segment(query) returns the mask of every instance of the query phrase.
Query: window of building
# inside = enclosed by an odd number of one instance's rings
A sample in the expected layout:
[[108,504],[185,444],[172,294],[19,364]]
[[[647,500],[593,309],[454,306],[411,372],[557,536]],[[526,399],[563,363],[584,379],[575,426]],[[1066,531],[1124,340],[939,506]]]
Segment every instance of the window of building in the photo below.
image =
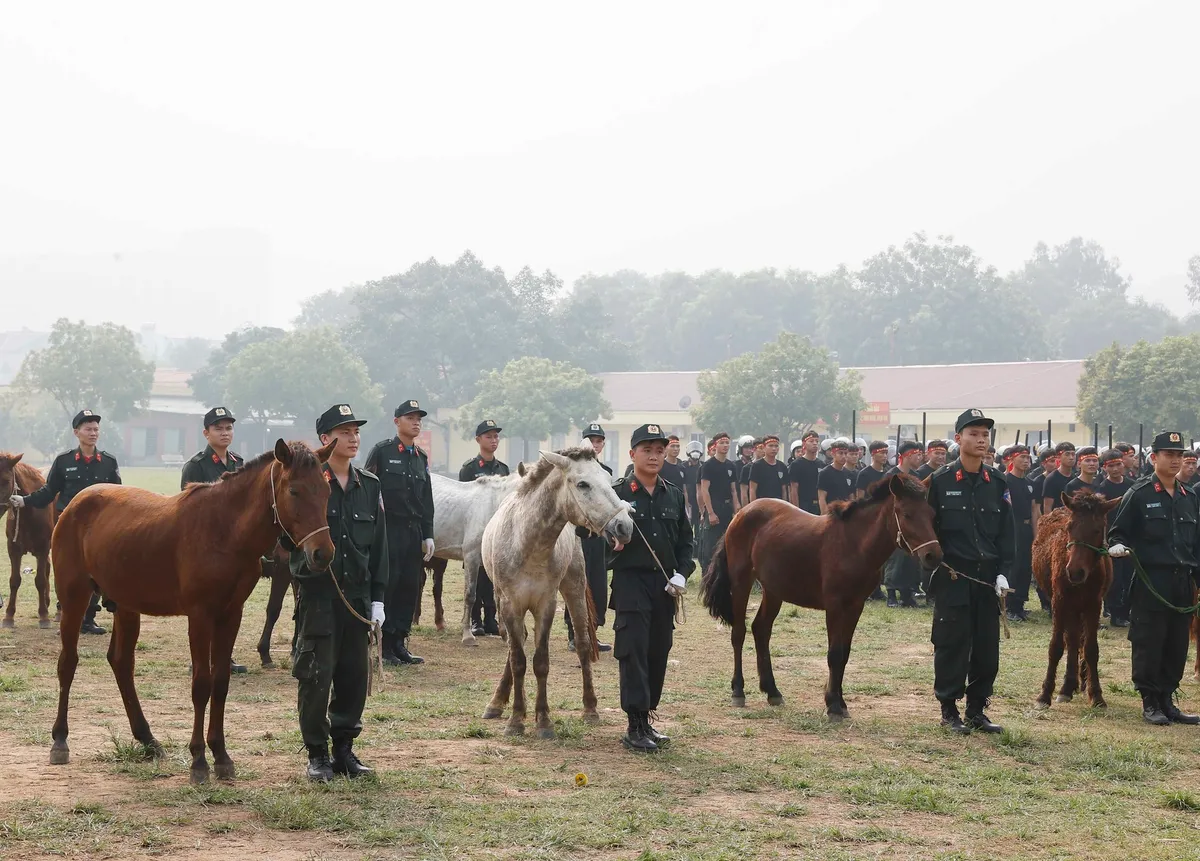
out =
[[615,431],[606,431],[606,444],[602,456],[603,462],[615,469],[619,461],[619,454],[620,450],[619,441],[619,432]]
[[1076,424],[1074,423],[1069,423],[1068,426],[1068,432],[1072,433],[1076,432]]
[[158,445],[158,428],[154,427],[146,427],[145,450],[145,457],[155,457],[159,454]]
[[147,444],[147,429],[143,427],[137,427],[130,430],[130,449],[131,457],[135,459],[143,458],[146,456]]
[[164,428],[163,455],[180,455],[184,454],[184,433],[181,429],[175,428]]

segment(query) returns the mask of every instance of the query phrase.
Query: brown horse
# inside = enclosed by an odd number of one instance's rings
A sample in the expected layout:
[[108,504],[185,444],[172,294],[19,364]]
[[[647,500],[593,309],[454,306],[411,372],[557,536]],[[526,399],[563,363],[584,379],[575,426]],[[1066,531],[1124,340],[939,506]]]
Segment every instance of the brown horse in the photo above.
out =
[[134,688],[134,658],[142,614],[187,617],[192,667],[193,730],[190,742],[192,783],[205,783],[210,773],[205,754],[204,715],[211,698],[212,709],[207,736],[218,778],[231,779],[235,773],[224,739],[224,706],[229,684],[231,654],[245,603],[261,574],[260,560],[283,536],[304,551],[313,570],[327,569],[334,552],[325,514],[330,489],[321,467],[336,443],[313,452],[304,443],[278,441],[274,448],[212,484],[194,484],[171,498],[131,486],[93,485],[78,494],[60,516],[51,541],[56,587],[62,610],[58,713],[52,732],[51,764],[69,762],[67,714],[70,690],[77,663],[80,624],[94,589],[116,605],[108,655],[134,736],[150,755],[161,756],[163,750],[149,729]]
[[702,601],[712,616],[731,625],[734,660],[732,699],[734,706],[745,706],[741,649],[745,640],[747,607],[754,580],[762,585],[762,601],[752,624],[760,686],[772,706],[784,703],[774,678],[769,649],[772,625],[784,601],[826,612],[829,675],[824,693],[828,715],[834,721],[849,717],[842,687],[853,635],[867,598],[878,586],[878,570],[898,545],[918,559],[926,568],[935,569],[943,557],[933,529],[933,512],[926,500],[927,484],[898,474],[873,484],[862,499],[835,504],[830,514],[816,517],[780,500],[764,499],[752,502],[735,515],[702,580]]
[[1060,703],[1070,702],[1076,691],[1086,685],[1091,706],[1106,708],[1098,675],[1098,647],[1097,632],[1103,599],[1112,581],[1111,559],[1096,549],[1106,547],[1106,514],[1120,503],[1120,499],[1107,500],[1104,496],[1084,490],[1070,497],[1062,493],[1063,506],[1040,519],[1032,551],[1032,566],[1037,583],[1050,598],[1052,606],[1052,623],[1047,672],[1042,691],[1036,702],[1038,708],[1049,709],[1058,665],[1066,648],[1068,656],[1062,687],[1056,699]]
[[[24,554],[33,555],[36,560],[35,586],[38,594],[39,628],[51,628],[52,622],[49,613],[50,581],[50,544],[54,521],[53,505],[42,509],[9,509],[6,528],[8,552],[11,565],[10,590],[9,600],[2,623],[3,628],[13,628],[17,594],[21,583],[21,564]],[[23,455],[0,452],[0,491],[5,499],[14,494],[27,495],[44,485],[45,481],[38,470],[20,462]]]
[[427,573],[432,576],[432,593],[434,601],[435,617],[434,621],[436,630],[440,632],[445,630],[444,608],[442,602],[444,575],[449,561],[435,556],[423,565],[418,592],[418,599],[415,605],[412,625],[420,625],[421,611],[421,598],[427,578]]

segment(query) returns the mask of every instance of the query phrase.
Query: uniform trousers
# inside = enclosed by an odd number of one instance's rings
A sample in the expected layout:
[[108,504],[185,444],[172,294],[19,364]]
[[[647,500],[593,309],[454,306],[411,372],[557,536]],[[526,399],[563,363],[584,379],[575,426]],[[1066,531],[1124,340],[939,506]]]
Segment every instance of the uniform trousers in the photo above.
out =
[[[994,588],[960,578],[951,582],[948,572],[942,567],[931,582],[935,599],[931,641],[934,647],[934,690],[936,698],[944,704],[953,704],[965,694],[969,705],[983,705],[992,694],[999,666],[999,640],[1000,630],[999,607]],[[982,580],[994,579],[994,573],[972,574]],[[951,562],[954,568],[964,571],[962,564]]]
[[1031,526],[1019,521],[1016,526],[1016,551],[1012,571],[1008,581],[1013,592],[1006,596],[1006,605],[1008,612],[1021,612],[1029,597],[1029,591],[1032,580],[1032,554],[1033,531]]
[[700,564],[702,573],[707,570],[713,556],[721,543],[734,514],[731,502],[723,506],[718,504],[713,507],[718,519],[717,525],[709,522],[707,517],[703,518],[703,524],[700,533]]
[[[298,680],[298,717],[304,744],[323,747],[331,737],[336,740],[357,738],[362,729],[361,719],[366,700],[369,669],[367,648],[369,628],[352,616],[330,585],[308,587],[299,582],[297,589],[296,612],[296,633],[293,649],[292,676]],[[370,611],[361,599],[355,609],[367,619]]]
[[[1105,600],[1105,605],[1109,616],[1113,619],[1128,619],[1130,614],[1130,592],[1133,575],[1133,567],[1132,560],[1127,557],[1112,558],[1113,580]],[[1188,600],[1187,604],[1193,603]]]
[[493,583],[484,568],[480,566],[477,573],[476,596],[475,602],[472,608],[472,623],[477,626],[496,626],[496,605]]
[[[1155,598],[1141,582],[1134,582],[1130,605],[1128,637],[1131,647],[1132,682],[1141,695],[1169,696],[1177,689],[1184,673],[1188,653],[1191,616],[1170,610]],[[1148,570],[1161,596],[1175,606],[1186,607],[1193,603],[1192,579],[1185,568]]]
[[615,612],[615,637],[613,653],[619,665],[621,707],[628,713],[653,711],[658,707],[664,683],[669,653],[673,643],[675,600],[665,589],[666,579],[657,569],[614,570],[611,607]]
[[415,609],[420,597],[420,587],[424,564],[420,523],[415,520],[403,520],[388,516],[386,522],[390,571],[389,582],[385,597],[385,616],[384,633],[393,637],[408,638]]
[[[595,607],[597,629],[605,624],[608,604],[608,576],[605,557],[607,542],[604,537],[588,536],[580,539],[585,565],[586,580]],[[569,609],[563,612],[569,635],[573,640],[574,631]]]

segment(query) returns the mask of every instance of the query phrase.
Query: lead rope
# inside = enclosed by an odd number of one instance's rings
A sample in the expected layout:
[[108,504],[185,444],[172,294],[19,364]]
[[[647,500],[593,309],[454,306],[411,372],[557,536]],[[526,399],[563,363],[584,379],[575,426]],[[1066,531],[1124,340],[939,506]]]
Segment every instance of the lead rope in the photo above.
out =
[[[1130,556],[1137,574],[1142,583],[1154,598],[1160,602],[1163,606],[1175,612],[1186,615],[1200,615],[1200,603],[1187,607],[1180,607],[1173,604],[1163,597],[1153,586],[1145,570],[1133,549],[1128,547]],[[1111,556],[1107,547],[1097,547],[1081,541],[1069,541],[1067,547],[1074,545],[1082,546],[1093,551],[1102,556]]]
[[[668,584],[670,584],[670,576],[666,571],[650,544],[646,539],[635,519],[631,519],[637,532],[643,541],[660,571],[666,579]],[[673,595],[675,606],[675,621],[679,624],[683,624],[687,622],[686,613],[686,607],[682,599],[682,595]]]
[[[345,596],[330,566],[327,570],[339,597],[349,613],[356,619],[369,627],[367,650],[369,670],[367,684],[367,696],[373,695],[376,687],[382,692],[384,679],[382,657],[382,644],[381,629],[379,625],[359,614]],[[274,477],[276,461],[271,465],[271,504],[275,523],[298,550],[309,539],[323,531],[329,531],[330,527],[326,525],[312,531],[298,542],[294,540],[279,518],[276,497]]]

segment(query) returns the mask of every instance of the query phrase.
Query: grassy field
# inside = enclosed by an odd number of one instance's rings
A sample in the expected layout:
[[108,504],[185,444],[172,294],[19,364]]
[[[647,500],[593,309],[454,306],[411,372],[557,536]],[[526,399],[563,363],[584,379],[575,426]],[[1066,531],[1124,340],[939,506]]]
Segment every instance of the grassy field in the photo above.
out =
[[[639,759],[621,749],[615,662],[605,656],[597,669],[602,725],[588,728],[579,719],[580,677],[561,630],[553,637],[551,693],[559,739],[504,738],[502,724],[479,719],[504,660],[503,645],[493,637],[468,650],[454,633],[419,628],[412,643],[428,664],[388,671],[385,688],[368,701],[359,751],[381,773],[377,780],[308,786],[294,712],[295,685],[286,670],[258,671],[233,679],[227,721],[230,749],[240,771],[236,782],[188,787],[186,744],[191,722],[184,620],[146,619],[137,653],[139,689],[151,725],[168,747],[166,760],[141,762],[104,655],[108,638],[87,638],[72,698],[72,764],[47,765],[55,696],[56,631],[39,631],[26,586],[16,629],[0,634],[0,857],[340,858],[521,859],[736,859],[747,858],[892,859],[1200,859],[1200,728],[1145,726],[1129,678],[1129,649],[1122,632],[1101,632],[1101,673],[1110,709],[1095,714],[1081,700],[1040,713],[1030,708],[1044,673],[1048,626],[1041,613],[1002,643],[1002,665],[992,717],[1008,727],[999,737],[952,738],[939,729],[931,689],[930,613],[870,606],[861,623],[847,677],[851,722],[830,726],[821,711],[825,671],[823,618],[812,611],[784,610],[771,649],[786,705],[772,709],[756,694],[747,710],[729,707],[729,637],[689,595],[689,622],[678,630],[661,714],[675,741],[672,752]],[[266,597],[265,583],[251,598],[236,655],[250,664]],[[126,481],[173,490],[174,472],[126,470]],[[274,638],[276,660],[285,663],[291,632],[290,599]],[[446,590],[452,619],[462,575],[451,567]],[[1199,706],[1200,694],[1189,674],[1183,705]],[[576,787],[576,773],[588,775],[587,787]]]

